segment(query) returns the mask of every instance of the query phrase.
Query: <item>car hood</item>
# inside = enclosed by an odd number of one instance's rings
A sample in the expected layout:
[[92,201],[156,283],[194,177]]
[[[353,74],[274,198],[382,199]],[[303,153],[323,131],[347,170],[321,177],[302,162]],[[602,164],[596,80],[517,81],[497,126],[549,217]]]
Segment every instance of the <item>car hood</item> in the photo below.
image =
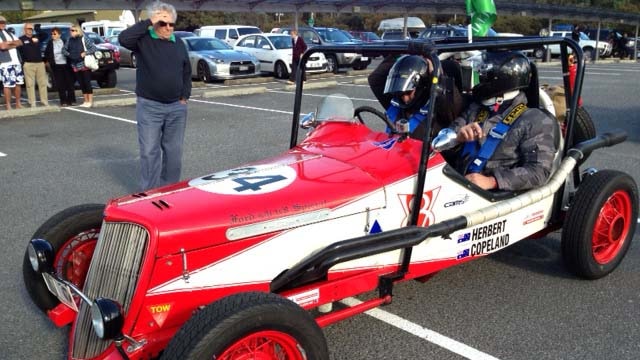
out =
[[230,50],[213,50],[199,51],[195,52],[196,54],[207,57],[211,56],[216,58],[223,59],[227,61],[239,61],[252,60],[252,56],[246,53],[234,50],[228,49]]
[[412,139],[405,141],[394,149],[389,147],[388,134],[371,132],[366,126],[342,123],[318,128],[315,136],[307,138],[304,143],[280,156],[227,171],[222,171],[161,188],[112,200],[105,210],[105,220],[140,223],[149,230],[152,238],[158,238],[157,256],[176,254],[181,250],[198,249],[226,242],[271,235],[310,223],[328,220],[386,207],[384,186],[415,174],[420,157],[419,146],[411,146]]

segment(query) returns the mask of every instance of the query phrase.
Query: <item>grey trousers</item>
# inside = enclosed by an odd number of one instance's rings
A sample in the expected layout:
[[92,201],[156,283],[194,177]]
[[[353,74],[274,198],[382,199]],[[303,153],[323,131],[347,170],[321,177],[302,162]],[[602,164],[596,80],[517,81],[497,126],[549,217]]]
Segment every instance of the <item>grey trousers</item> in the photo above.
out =
[[141,163],[141,187],[142,191],[180,181],[183,145],[187,114],[187,105],[176,102],[167,104],[143,98],[137,96],[136,115]]

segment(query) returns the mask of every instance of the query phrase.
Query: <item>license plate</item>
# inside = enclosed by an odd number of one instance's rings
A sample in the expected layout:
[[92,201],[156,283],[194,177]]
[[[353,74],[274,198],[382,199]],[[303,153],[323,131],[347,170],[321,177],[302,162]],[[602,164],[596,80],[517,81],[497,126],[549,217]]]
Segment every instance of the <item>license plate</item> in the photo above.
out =
[[361,61],[368,61],[368,57],[361,57]]
[[239,68],[240,71],[247,71],[249,70],[249,66],[245,65],[240,65]]
[[66,284],[56,279],[48,273],[42,273],[43,277],[48,288],[51,293],[53,294],[64,304],[78,313],[78,308],[74,300],[72,291],[70,287]]

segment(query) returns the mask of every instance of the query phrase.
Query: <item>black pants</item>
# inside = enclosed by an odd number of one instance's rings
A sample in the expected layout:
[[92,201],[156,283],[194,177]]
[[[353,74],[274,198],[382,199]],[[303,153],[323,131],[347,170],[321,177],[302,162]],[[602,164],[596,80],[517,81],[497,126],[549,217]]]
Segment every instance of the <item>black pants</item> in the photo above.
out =
[[91,70],[82,70],[84,71],[79,71],[75,73],[76,78],[78,82],[79,83],[83,94],[92,94],[91,75]]
[[[296,71],[298,70],[298,66],[300,61],[299,59],[293,59],[292,61],[292,65],[290,77],[290,80],[295,82],[296,80]],[[306,81],[306,73],[303,73],[303,81]]]
[[75,77],[70,66],[66,64],[58,65],[60,64],[54,64],[52,70],[54,78],[55,83],[59,94],[60,104],[68,104],[70,105],[76,102],[74,89],[75,81]]

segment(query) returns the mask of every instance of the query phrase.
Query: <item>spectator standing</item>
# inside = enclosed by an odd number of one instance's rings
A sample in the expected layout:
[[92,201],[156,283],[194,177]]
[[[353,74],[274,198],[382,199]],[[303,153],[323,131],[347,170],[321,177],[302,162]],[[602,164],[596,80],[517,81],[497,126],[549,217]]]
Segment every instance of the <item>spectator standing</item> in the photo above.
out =
[[172,5],[156,1],[147,8],[149,19],[141,21],[121,32],[118,39],[122,46],[136,53],[137,57],[136,84],[136,115],[141,163],[141,189],[145,190],[180,180],[184,137],[187,114],[187,102],[191,93],[191,68],[186,48],[183,42],[176,38],[173,32],[177,15],[176,10]]
[[75,74],[76,79],[80,85],[83,94],[84,102],[79,106],[88,108],[92,107],[93,101],[93,94],[91,82],[91,70],[85,66],[83,58],[87,55],[94,54],[97,49],[92,40],[87,37],[85,37],[79,25],[73,25],[70,30],[71,36],[63,49],[63,53],[67,58],[72,70]]
[[45,50],[45,60],[49,66],[53,74],[55,83],[59,94],[60,104],[62,107],[74,105],[76,101],[74,88],[75,82],[75,78],[70,66],[68,65],[66,56],[63,54],[64,42],[61,38],[61,30],[55,26],[51,32],[51,39],[48,43]]
[[573,28],[571,36],[573,41],[579,42],[580,38],[581,27],[577,24],[575,24]]
[[38,37],[34,35],[34,25],[31,23],[24,23],[24,34],[19,38],[23,44],[19,49],[22,57],[24,74],[25,78],[28,102],[31,107],[36,107],[36,100],[35,89],[37,84],[41,103],[45,106],[49,106],[47,88],[47,74],[40,47],[40,43]]
[[5,100],[7,110],[11,110],[11,89],[13,89],[15,100],[15,108],[21,108],[21,85],[24,84],[24,76],[17,48],[21,46],[22,42],[14,35],[6,30],[6,18],[0,15],[0,76],[3,86],[3,93]]
[[[307,49],[307,46],[302,37],[299,36],[297,28],[291,31],[292,45],[292,59],[291,74],[289,80],[291,82],[295,82],[299,63],[302,55]],[[307,78],[302,78],[304,82]]]

